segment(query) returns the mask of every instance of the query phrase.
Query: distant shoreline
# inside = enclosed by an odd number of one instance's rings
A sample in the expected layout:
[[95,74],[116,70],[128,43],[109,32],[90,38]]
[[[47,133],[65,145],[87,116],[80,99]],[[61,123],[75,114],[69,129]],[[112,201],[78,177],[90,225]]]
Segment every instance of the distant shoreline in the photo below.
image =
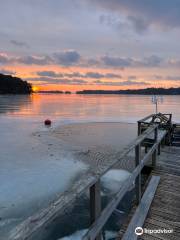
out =
[[153,88],[139,89],[135,89],[129,90],[131,89],[125,90],[87,90],[77,91],[76,94],[118,94],[135,95],[180,95],[180,87],[178,88],[167,88],[169,89],[161,88]]

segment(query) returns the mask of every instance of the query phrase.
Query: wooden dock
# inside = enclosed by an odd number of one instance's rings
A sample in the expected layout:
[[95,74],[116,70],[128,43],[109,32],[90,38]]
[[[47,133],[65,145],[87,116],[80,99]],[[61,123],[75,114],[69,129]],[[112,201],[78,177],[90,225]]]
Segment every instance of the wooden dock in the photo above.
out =
[[[138,239],[147,240],[179,240],[180,238],[180,147],[173,147],[175,146],[179,146],[180,133],[178,124],[178,127],[174,128],[171,134],[171,141],[169,145],[164,147],[159,154],[156,164],[153,169],[149,178],[150,197],[149,198],[152,201],[148,202],[148,197],[146,190],[144,194],[145,198],[141,200],[141,201],[138,207],[134,206],[125,222],[120,231],[117,239],[128,240]],[[140,226],[143,230],[143,234],[139,235],[135,234],[135,229]],[[153,193],[153,186],[152,179],[156,177],[158,182],[156,185],[154,184],[155,191]],[[141,126],[139,124],[138,132],[141,133],[140,130]],[[155,231],[148,231],[145,229],[152,230],[157,230]],[[165,232],[161,231],[159,230],[164,230],[165,228]],[[169,135],[168,140],[169,142]]]
[[[146,240],[163,240],[180,239],[180,148],[176,147],[180,138],[179,135],[179,125],[172,125],[172,114],[158,114],[153,114],[145,118],[138,122],[138,137],[133,141],[118,154],[117,158],[111,166],[102,166],[98,169],[97,174],[86,174],[68,191],[61,195],[57,201],[52,204],[47,208],[42,210],[29,218],[10,232],[7,240],[40,240],[47,228],[57,217],[61,213],[78,197],[89,189],[90,203],[90,217],[89,228],[82,240],[99,240],[103,239],[102,234],[102,229],[112,214],[117,208],[120,202],[127,192],[135,185],[135,203],[131,211],[121,229],[118,235],[117,239],[128,240],[142,239]],[[126,158],[128,154],[133,151],[135,152],[134,159],[134,168],[127,180],[121,185],[119,190],[105,208],[101,210],[101,189],[100,180],[103,175],[111,169],[116,167],[121,160]],[[141,179],[142,171],[146,165],[151,165],[152,171],[149,180],[142,189]],[[135,227],[142,227],[144,232],[142,235],[135,234]],[[173,231],[172,233],[166,233],[148,232],[148,230]],[[177,142],[174,145],[173,141]]]
[[[117,239],[130,240],[136,239],[151,240],[160,240],[158,239],[167,240],[180,240],[180,148],[171,146],[165,146],[161,152],[161,154],[158,159],[157,164],[155,168],[151,173],[150,180],[152,176],[156,176],[160,177],[159,183],[152,199],[152,203],[150,205],[147,213],[143,211],[136,213],[136,207],[134,206],[125,223],[120,231]],[[162,229],[166,229],[172,233],[154,233],[144,232],[139,238],[135,233],[135,227],[141,227],[144,229],[157,230]],[[144,221],[139,225],[139,219],[145,214],[148,214],[144,216]],[[136,222],[132,222],[133,217],[136,217]]]
[[179,240],[180,238],[180,148],[170,147],[165,147],[157,162],[157,165],[151,174],[160,176],[160,181],[158,186],[148,214],[143,227],[149,229],[171,229],[174,231],[171,233],[166,233],[146,234],[146,233],[142,235],[141,239],[145,239],[152,240],[150,239]]

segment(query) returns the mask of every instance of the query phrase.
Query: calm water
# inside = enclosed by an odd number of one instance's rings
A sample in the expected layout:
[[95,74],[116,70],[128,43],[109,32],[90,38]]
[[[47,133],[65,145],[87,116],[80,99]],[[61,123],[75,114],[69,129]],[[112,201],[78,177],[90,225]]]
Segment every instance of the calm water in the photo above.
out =
[[[55,95],[35,94],[31,96],[20,96],[0,95],[0,153],[1,151],[0,161],[0,235],[3,236],[15,226],[21,222],[27,217],[35,212],[40,208],[44,207],[58,195],[71,185],[72,179],[76,178],[82,171],[86,171],[87,166],[81,163],[75,162],[72,156],[65,152],[56,152],[56,146],[49,148],[48,143],[41,142],[33,134],[38,131],[47,131],[43,124],[44,119],[49,118],[53,120],[53,127],[74,122],[109,121],[134,123],[141,118],[154,112],[155,106],[151,102],[151,96],[123,95]],[[180,96],[165,96],[164,101],[159,107],[159,111],[173,114],[173,121],[180,121]],[[73,228],[77,230],[77,220]],[[79,212],[79,207],[75,210]],[[58,232],[55,236],[60,236]],[[69,228],[65,230],[69,231]]]
[[[145,116],[155,111],[155,106],[151,102],[151,96],[123,95],[74,95],[76,94],[68,95],[57,95],[53,94],[49,95],[35,94],[31,96],[4,96],[0,95],[0,117],[4,116],[25,119],[32,119],[36,120],[43,119],[46,117],[49,117],[54,120],[59,122],[68,121],[113,121],[134,122],[140,118]],[[180,102],[180,96],[164,96],[164,101],[159,106],[159,111],[164,112],[169,112],[173,113],[174,120],[180,120],[180,110],[179,106]]]

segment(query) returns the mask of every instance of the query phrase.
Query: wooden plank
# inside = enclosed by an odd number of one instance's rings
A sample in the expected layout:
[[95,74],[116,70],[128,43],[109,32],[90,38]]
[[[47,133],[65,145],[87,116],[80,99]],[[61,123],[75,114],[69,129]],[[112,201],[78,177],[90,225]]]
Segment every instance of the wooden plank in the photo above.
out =
[[162,166],[167,167],[175,169],[180,171],[180,165],[178,164],[172,163],[172,164],[164,162],[165,163],[161,162],[159,163],[163,163],[158,165],[161,165],[159,166],[164,165]]
[[140,236],[138,240],[160,240],[160,239],[151,235],[145,234],[144,233],[141,237]]
[[180,191],[174,192],[169,192],[168,190],[158,189],[158,196],[163,196],[161,197],[166,196],[166,198],[170,198],[168,197],[175,199],[177,199],[177,202],[179,200],[180,202]]
[[145,219],[147,215],[151,204],[155,194],[155,192],[159,183],[160,179],[160,177],[158,176],[152,176],[152,177],[147,188],[137,209],[128,227],[128,228],[123,237],[122,240],[135,240],[139,237],[135,234],[135,231],[136,227],[142,227],[144,223]]
[[[177,208],[169,206],[170,207],[163,205],[165,206],[161,205],[154,205],[152,202],[151,209],[152,214],[153,212],[157,212],[157,214],[161,214],[161,213],[166,215],[167,214],[173,215],[174,216],[180,218],[179,212],[180,210],[180,208]],[[179,220],[180,222],[180,219]]]
[[158,212],[158,211],[156,212],[151,210],[150,214],[149,214],[147,219],[146,220],[147,223],[149,218],[150,219],[152,220],[153,219],[158,221],[161,222],[168,224],[169,226],[171,225],[179,229],[180,232],[180,226],[179,217],[169,213],[167,215],[165,211],[164,213],[162,212]]
[[[179,240],[180,238],[179,234],[176,232],[172,233],[166,233],[168,234],[160,233],[145,234],[141,235],[144,237],[145,235],[149,236],[153,236],[157,239],[166,240]],[[148,229],[162,229],[158,226],[153,224],[147,223],[144,227]],[[168,230],[169,228],[169,230],[173,228],[167,227]]]

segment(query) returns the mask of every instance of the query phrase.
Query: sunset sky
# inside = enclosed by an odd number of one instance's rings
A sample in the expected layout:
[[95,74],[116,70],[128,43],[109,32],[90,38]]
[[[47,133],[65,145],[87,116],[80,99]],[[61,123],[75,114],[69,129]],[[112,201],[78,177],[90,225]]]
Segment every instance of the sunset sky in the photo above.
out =
[[38,89],[45,90],[69,90],[74,91],[82,89],[123,89],[155,87],[180,87],[180,0],[12,0],[1,1],[0,28],[0,72],[6,74],[12,74],[30,82]]

